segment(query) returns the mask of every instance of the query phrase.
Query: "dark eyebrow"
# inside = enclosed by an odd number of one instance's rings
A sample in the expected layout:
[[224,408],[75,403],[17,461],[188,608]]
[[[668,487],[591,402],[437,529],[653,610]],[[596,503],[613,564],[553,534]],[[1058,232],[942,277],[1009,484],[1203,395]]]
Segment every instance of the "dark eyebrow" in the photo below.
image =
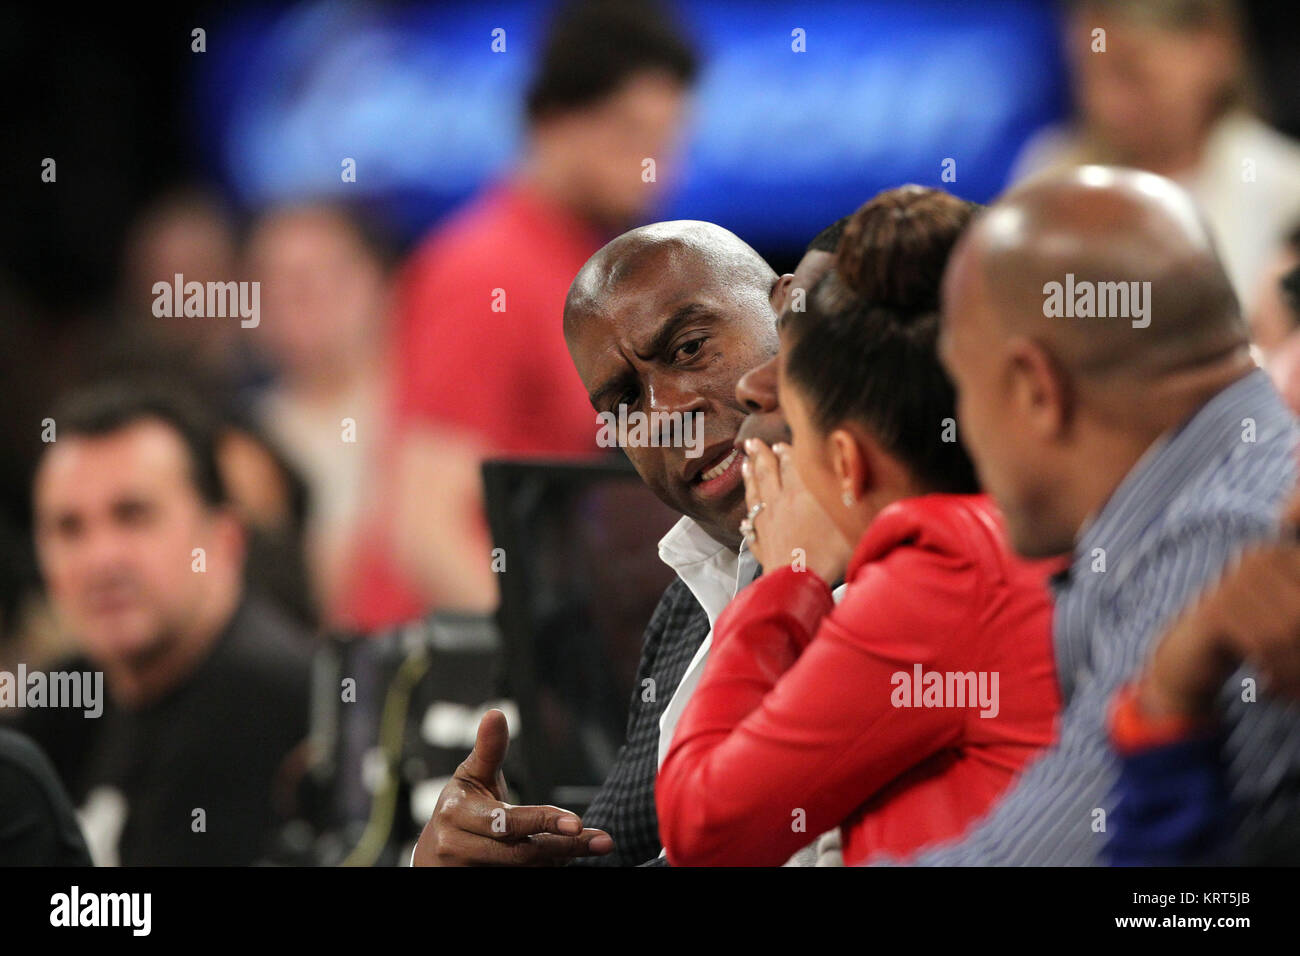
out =
[[714,314],[712,310],[700,303],[688,303],[675,311],[657,330],[643,352],[639,350],[635,353],[641,358],[647,361],[666,352],[672,340],[678,333],[682,326],[694,320],[705,317],[711,318]]

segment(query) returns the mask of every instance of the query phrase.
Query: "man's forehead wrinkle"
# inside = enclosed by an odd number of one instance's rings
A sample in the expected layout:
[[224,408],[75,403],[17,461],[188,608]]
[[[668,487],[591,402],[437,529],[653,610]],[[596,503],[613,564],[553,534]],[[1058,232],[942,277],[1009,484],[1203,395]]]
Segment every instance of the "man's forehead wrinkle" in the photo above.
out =
[[636,280],[640,276],[646,274],[658,279],[664,272],[670,272],[678,267],[677,256],[684,246],[675,239],[654,240],[644,237],[628,242],[618,255],[613,257],[605,274],[603,292],[611,294]]

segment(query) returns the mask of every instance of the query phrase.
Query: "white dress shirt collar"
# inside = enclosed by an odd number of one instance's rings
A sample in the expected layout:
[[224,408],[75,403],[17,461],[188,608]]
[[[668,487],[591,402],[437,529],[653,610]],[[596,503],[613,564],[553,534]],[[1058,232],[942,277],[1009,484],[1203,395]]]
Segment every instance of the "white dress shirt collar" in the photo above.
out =
[[742,546],[740,555],[714,539],[694,520],[684,515],[660,541],[658,548],[661,560],[676,572],[705,611],[711,627],[718,616],[743,585],[751,582],[757,570],[757,564],[752,554]]

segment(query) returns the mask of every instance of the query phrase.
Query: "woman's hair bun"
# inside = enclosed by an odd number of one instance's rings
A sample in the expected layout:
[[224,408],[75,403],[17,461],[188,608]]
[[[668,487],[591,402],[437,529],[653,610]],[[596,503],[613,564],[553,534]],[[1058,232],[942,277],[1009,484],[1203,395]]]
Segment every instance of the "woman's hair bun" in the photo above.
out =
[[941,190],[915,185],[907,185],[882,192],[859,208],[849,219],[838,246],[834,268],[844,285],[868,304],[895,313],[897,320],[906,324],[908,320],[937,311],[940,279],[953,245],[979,207]]

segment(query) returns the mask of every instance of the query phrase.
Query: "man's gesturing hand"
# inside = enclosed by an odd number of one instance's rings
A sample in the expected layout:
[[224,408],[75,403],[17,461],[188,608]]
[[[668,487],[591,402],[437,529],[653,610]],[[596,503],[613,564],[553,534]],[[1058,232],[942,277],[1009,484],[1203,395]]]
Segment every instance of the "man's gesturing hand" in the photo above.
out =
[[501,768],[509,744],[507,720],[501,710],[489,710],[480,721],[474,748],[442,791],[434,811],[418,841],[413,860],[414,866],[501,865],[540,866],[562,864],[575,857],[607,854],[613,847],[612,838],[602,830],[584,829],[578,815],[554,806],[513,806],[505,803],[506,787]]

